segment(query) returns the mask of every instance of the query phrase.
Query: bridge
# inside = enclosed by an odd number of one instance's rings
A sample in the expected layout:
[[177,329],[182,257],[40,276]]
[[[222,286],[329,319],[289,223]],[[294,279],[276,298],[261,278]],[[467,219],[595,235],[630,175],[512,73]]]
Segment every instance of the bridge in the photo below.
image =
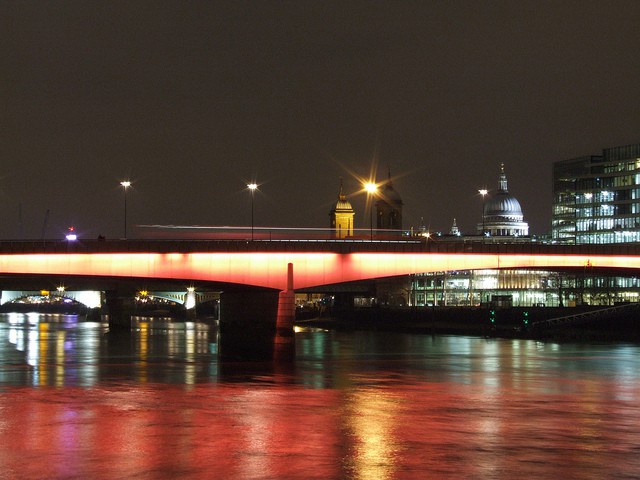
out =
[[0,242],[0,287],[19,282],[31,283],[49,278],[86,283],[94,289],[105,291],[111,326],[129,325],[125,298],[131,295],[125,289],[144,282],[157,282],[159,290],[172,290],[161,283],[182,282],[189,286],[202,285],[221,291],[221,339],[235,339],[226,351],[241,351],[241,356],[257,351],[271,351],[264,345],[247,345],[249,329],[255,338],[272,339],[277,332],[290,347],[294,307],[294,290],[378,278],[421,273],[462,270],[527,268],[553,270],[582,269],[587,266],[594,271],[640,271],[640,245],[587,245],[573,246],[530,243],[504,243],[476,241],[432,241],[423,237],[398,237],[394,239],[357,239],[183,240],[114,240],[18,242]]
[[0,275],[4,277],[38,275],[64,277],[168,279],[224,285],[228,289],[235,285],[265,288],[281,291],[287,288],[287,264],[294,264],[294,289],[394,276],[441,271],[526,268],[537,269],[564,269],[589,267],[595,269],[640,270],[640,245],[582,245],[576,246],[527,243],[437,242],[410,238],[405,240],[328,240],[204,241],[134,240],[90,241],[0,242]]

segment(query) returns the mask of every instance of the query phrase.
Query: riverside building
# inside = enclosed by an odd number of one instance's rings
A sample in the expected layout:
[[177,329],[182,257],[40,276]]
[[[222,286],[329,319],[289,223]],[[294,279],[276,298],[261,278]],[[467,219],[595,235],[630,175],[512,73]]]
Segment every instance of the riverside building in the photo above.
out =
[[[426,273],[410,276],[405,303],[415,306],[472,306],[489,305],[499,307],[509,307],[597,305],[605,306],[628,302],[637,302],[640,298],[640,279],[633,276],[597,276],[587,264],[582,271],[572,273],[522,269],[508,270],[486,270]],[[585,157],[554,163],[554,212],[551,238],[559,243],[611,243],[640,241],[640,144],[604,150],[601,156]],[[484,232],[484,242],[532,242],[520,203],[508,190],[504,165],[501,165],[497,193],[490,198],[483,207],[483,219],[477,226],[478,236]],[[474,241],[473,237],[460,235],[458,241]],[[455,241],[455,236],[449,236],[448,241]]]
[[604,149],[601,155],[593,155],[555,162],[553,168],[552,241],[557,243],[576,244],[602,244],[640,242],[640,143]]

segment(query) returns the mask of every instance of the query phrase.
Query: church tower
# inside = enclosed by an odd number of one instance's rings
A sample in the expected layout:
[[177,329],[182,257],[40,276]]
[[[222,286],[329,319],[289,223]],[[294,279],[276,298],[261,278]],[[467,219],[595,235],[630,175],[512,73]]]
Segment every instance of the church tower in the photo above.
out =
[[353,236],[353,224],[355,212],[350,202],[346,198],[346,196],[343,192],[342,180],[341,179],[340,190],[337,200],[329,214],[330,218],[330,226],[333,238],[343,238]]
[[402,211],[403,203],[401,197],[393,187],[390,170],[389,169],[388,179],[380,188],[378,192],[378,200],[375,205],[377,214],[377,230],[393,230],[402,231]]

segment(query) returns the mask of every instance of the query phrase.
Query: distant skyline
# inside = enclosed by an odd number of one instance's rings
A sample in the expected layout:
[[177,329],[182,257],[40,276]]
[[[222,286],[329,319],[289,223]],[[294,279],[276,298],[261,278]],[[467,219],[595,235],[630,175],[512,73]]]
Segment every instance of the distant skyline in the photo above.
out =
[[246,185],[255,181],[255,227],[329,227],[329,211],[339,195],[340,177],[356,212],[355,228],[367,228],[369,220],[356,177],[385,180],[389,169],[404,203],[403,227],[418,226],[422,217],[430,230],[448,231],[455,217],[462,233],[472,234],[481,218],[481,187],[496,192],[500,163],[504,163],[511,193],[519,200],[532,235],[550,231],[552,162],[599,153],[605,148],[640,142],[640,64],[638,60],[640,3],[636,1],[388,1],[155,1],[101,2],[26,0],[0,3],[0,156],[0,238],[40,238],[46,221],[46,237],[63,238],[67,227],[74,224],[80,237],[123,237],[123,193],[120,181],[132,181],[127,193],[129,238],[136,224],[223,225],[250,226],[251,200]]

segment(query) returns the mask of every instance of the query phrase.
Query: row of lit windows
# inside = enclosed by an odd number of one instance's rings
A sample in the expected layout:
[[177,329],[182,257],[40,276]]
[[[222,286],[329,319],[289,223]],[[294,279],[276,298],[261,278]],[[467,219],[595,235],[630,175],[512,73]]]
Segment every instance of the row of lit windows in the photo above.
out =
[[606,232],[596,231],[586,232],[588,231],[577,232],[575,238],[575,242],[581,244],[606,244],[617,243],[640,242],[640,232],[634,231],[623,230],[621,231],[610,231]]
[[640,218],[594,218],[592,219],[578,219],[576,222],[576,230],[579,232],[593,232],[605,230],[618,230],[640,228]]
[[[576,204],[587,204],[607,202],[612,202],[625,201],[633,199],[640,199],[640,188],[630,189],[610,191],[606,190],[602,191],[594,192],[579,193],[571,196],[575,201]],[[571,203],[566,201],[565,200],[564,204]]]
[[639,159],[634,161],[626,162],[621,162],[613,164],[605,165],[603,169],[604,173],[611,173],[623,171],[634,171],[640,168],[640,163]]
[[[596,275],[590,269],[586,268],[580,272],[570,275],[562,275],[552,272],[521,270],[488,270],[453,272],[450,278],[445,275],[435,276],[431,274],[416,275],[412,280],[410,296],[412,304],[420,306],[429,305],[475,305],[508,297],[514,306],[527,306],[545,304],[550,307],[559,305],[559,295],[561,291],[566,305],[580,301],[590,304],[610,305],[618,301],[628,300],[637,301],[640,277],[604,277]],[[426,288],[428,283],[423,281],[431,275],[430,279],[438,278],[437,288]],[[633,289],[630,291],[620,291],[623,289]]]
[[[454,278],[445,278],[445,282],[439,281],[437,285],[440,289],[465,290],[502,289],[558,289],[561,281],[563,288],[595,287],[600,288],[640,288],[640,277],[612,277],[595,275],[592,270],[586,269],[574,275],[560,275],[555,272],[519,270],[486,270],[461,272]],[[414,279],[411,283],[412,291],[434,290],[426,283]]]

